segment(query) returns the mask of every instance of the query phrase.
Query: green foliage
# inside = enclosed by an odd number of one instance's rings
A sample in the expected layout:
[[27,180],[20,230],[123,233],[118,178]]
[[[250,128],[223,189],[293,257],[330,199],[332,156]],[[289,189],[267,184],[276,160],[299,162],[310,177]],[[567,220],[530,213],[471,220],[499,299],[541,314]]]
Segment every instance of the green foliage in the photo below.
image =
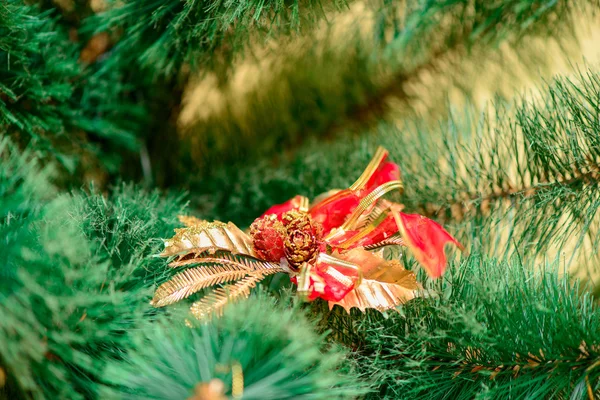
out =
[[[374,3],[361,19],[344,28],[333,25],[332,29],[304,35],[303,45],[281,46],[278,62],[266,66],[273,71],[262,75],[260,80],[241,100],[239,91],[225,92],[225,107],[220,111],[185,128],[185,136],[190,139],[193,154],[192,161],[208,170],[220,168],[223,163],[239,163],[243,165],[249,160],[270,157],[279,152],[287,151],[311,136],[320,140],[331,140],[341,131],[373,126],[388,114],[391,99],[399,99],[403,107],[409,108],[424,100],[421,92],[414,92],[414,86],[425,77],[443,70],[444,77],[437,80],[450,80],[467,91],[474,76],[465,72],[464,58],[476,65],[472,74],[478,74],[485,59],[485,69],[503,63],[503,54],[498,52],[499,45],[507,43],[519,51],[519,57],[539,67],[532,44],[526,40],[534,36],[550,36],[560,41],[569,36],[573,29],[573,16],[586,7],[598,6],[596,1],[513,0],[496,2],[472,0],[434,1],[412,0],[401,6],[394,2]],[[438,85],[432,91],[448,89]]]
[[226,395],[231,396],[232,380],[237,379],[231,370],[240,367],[243,375],[243,398],[248,399],[331,398],[350,398],[365,392],[367,387],[346,367],[346,372],[339,371],[343,353],[334,349],[325,350],[324,337],[315,333],[313,325],[307,321],[303,311],[297,306],[289,306],[289,292],[283,302],[277,302],[265,292],[259,291],[248,299],[229,306],[224,316],[204,324],[188,327],[184,323],[184,315],[177,313],[138,333],[135,338],[134,352],[128,356],[126,362],[116,362],[106,373],[107,383],[115,386],[104,394],[112,398],[143,399],[187,398],[191,396],[196,385],[218,379],[224,383]]
[[[58,195],[47,179],[50,169],[40,167],[30,152],[21,153],[3,138],[1,172],[2,180],[0,204],[2,218],[0,226],[3,242],[0,294],[0,366],[9,377],[8,386],[0,390],[11,396],[41,398],[93,398],[106,361],[121,356],[129,344],[129,334],[143,319],[143,312],[149,308],[150,288],[159,261],[149,256],[158,253],[161,244],[151,240],[168,234],[182,209],[179,198],[162,198],[131,186],[118,187],[108,199],[98,194]],[[146,219],[149,214],[157,218]]]
[[72,173],[79,167],[100,163],[103,168],[114,171],[119,159],[117,148],[135,149],[137,145],[132,122],[140,111],[135,107],[122,102],[115,103],[113,93],[120,93],[123,89],[120,82],[99,81],[86,75],[84,67],[78,62],[79,52],[76,44],[71,41],[66,28],[59,24],[56,15],[50,11],[41,12],[37,5],[25,5],[21,0],[10,0],[0,5],[0,133],[9,135],[23,147],[28,144],[50,159],[58,160],[63,168]]
[[195,69],[212,63],[220,65],[216,51],[226,60],[230,58],[232,51],[247,43],[255,31],[290,30],[297,30],[301,22],[322,16],[323,10],[320,0],[311,0],[302,4],[297,0],[286,2],[279,0],[264,1],[250,0],[235,2],[206,1],[152,0],[136,0],[120,4],[110,4],[109,9],[86,22],[85,31],[101,32],[117,30],[123,33],[115,46],[105,68],[131,68],[132,64],[148,71],[153,78],[177,76],[184,63]]
[[[598,225],[596,215],[600,200],[598,196],[600,159],[599,121],[600,109],[600,75],[591,70],[571,78],[559,77],[548,84],[541,96],[508,104],[499,102],[487,112],[478,116],[471,111],[471,120],[461,121],[453,118],[440,129],[432,132],[421,125],[409,130],[415,137],[402,145],[397,141],[396,148],[402,160],[407,182],[406,202],[411,208],[473,229],[474,237],[496,226],[509,232],[511,242],[525,254],[538,254],[552,247],[560,249],[568,242],[580,244]],[[591,236],[593,248],[597,248],[598,240]],[[485,246],[491,246],[490,242],[484,241]]]
[[[561,270],[584,244],[596,255],[600,178],[600,78],[596,67],[573,78],[560,77],[545,85],[540,96],[452,112],[438,122],[411,116],[395,124],[379,123],[387,114],[390,99],[399,98],[407,109],[418,103],[411,91],[424,75],[441,73],[459,87],[467,80],[460,59],[503,61],[490,55],[503,43],[525,51],[532,36],[561,38],[572,32],[574,14],[598,5],[598,1],[512,0],[495,1],[463,0],[367,3],[374,26],[351,26],[342,39],[331,31],[308,32],[312,25],[342,3],[315,0],[218,2],[135,0],[111,5],[104,13],[86,18],[93,7],[82,0],[60,15],[51,1],[34,4],[9,0],[0,5],[0,381],[0,398],[188,398],[197,385],[218,378],[232,396],[233,367],[243,370],[245,398],[459,398],[586,398],[600,395],[600,314],[584,283],[572,279]],[[397,313],[328,311],[321,300],[306,308],[295,303],[287,278],[270,282],[279,295],[258,289],[249,299],[228,307],[224,316],[189,328],[179,310],[156,311],[148,304],[154,287],[173,272],[157,254],[187,208],[184,197],[113,182],[140,176],[138,149],[147,183],[191,183],[193,207],[203,216],[247,225],[266,208],[300,193],[312,197],[330,189],[347,187],[357,178],[378,145],[386,146],[402,168],[406,191],[402,199],[408,210],[434,217],[469,244],[474,255],[455,265],[441,281],[425,281],[424,296],[408,303]],[[186,141],[180,144],[174,127],[189,72],[212,68],[227,98],[222,112],[185,129]],[[229,67],[264,37],[280,41],[264,50],[282,50],[282,62],[242,100],[228,92]],[[109,49],[88,64],[78,60],[85,41],[98,32],[110,33]],[[571,246],[562,262],[534,264],[533,258],[550,250],[566,251]],[[306,40],[293,56],[283,43],[298,33]],[[88,190],[60,191],[88,180],[97,180]]]
[[381,386],[373,398],[413,399],[474,399],[557,398],[586,399],[593,393],[600,394],[600,320],[597,305],[588,294],[580,294],[577,283],[574,288],[568,278],[560,273],[557,262],[534,269],[515,258],[505,262],[473,255],[452,269],[445,279],[429,286],[427,297],[407,304],[400,314],[392,314],[386,319],[377,313],[354,317],[353,328],[362,335],[356,364]]

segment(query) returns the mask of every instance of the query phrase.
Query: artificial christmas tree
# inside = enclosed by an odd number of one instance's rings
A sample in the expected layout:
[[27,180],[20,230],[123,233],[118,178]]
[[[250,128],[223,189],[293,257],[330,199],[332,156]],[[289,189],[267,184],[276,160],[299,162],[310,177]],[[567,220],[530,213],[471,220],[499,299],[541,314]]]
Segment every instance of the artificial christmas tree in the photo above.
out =
[[[254,399],[314,398],[499,399],[546,398],[594,399],[600,397],[600,342],[598,224],[600,173],[600,83],[598,50],[578,56],[578,41],[598,26],[598,1],[503,0],[311,2],[289,1],[38,1],[6,0],[0,8],[0,398],[127,398]],[[347,294],[361,287],[363,298],[377,292],[364,282],[388,282],[400,270],[411,295],[378,308]],[[193,238],[212,230],[238,238],[212,254],[228,267],[186,252]],[[320,275],[320,255],[329,260],[344,256],[344,291]],[[449,252],[447,269],[445,254],[427,245],[438,241],[465,244],[469,253]],[[188,308],[203,318],[219,300],[220,317],[194,319]],[[253,266],[233,265],[242,246]],[[228,303],[233,281],[246,300]],[[559,55],[571,66],[549,76]],[[353,184],[375,153],[376,167]],[[376,204],[362,201],[384,185]],[[383,262],[369,270],[365,253]],[[389,150],[388,161],[377,151],[379,145]],[[368,247],[384,241],[384,253]]]

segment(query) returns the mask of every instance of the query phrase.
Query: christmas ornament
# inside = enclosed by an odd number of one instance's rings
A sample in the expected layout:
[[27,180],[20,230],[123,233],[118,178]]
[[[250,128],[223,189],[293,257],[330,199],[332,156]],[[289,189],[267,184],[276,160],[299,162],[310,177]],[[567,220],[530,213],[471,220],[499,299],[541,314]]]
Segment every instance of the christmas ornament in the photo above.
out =
[[[215,378],[210,381],[198,383],[194,388],[194,392],[192,396],[187,398],[187,400],[228,400],[229,397],[225,395],[225,385],[222,380]],[[242,367],[239,362],[235,362],[229,367],[222,365],[217,365],[216,372],[227,373],[231,372],[232,377],[231,386],[231,399],[240,399],[243,397],[244,387],[244,377]]]
[[151,303],[157,307],[170,305],[203,289],[226,283],[231,283],[213,290],[191,306],[192,313],[198,318],[203,318],[214,312],[220,314],[228,301],[248,296],[251,289],[268,275],[283,272],[288,273],[295,284],[299,295],[309,301],[319,298],[329,302],[330,309],[337,304],[349,312],[352,307],[360,309],[373,308],[381,311],[392,309],[416,296],[419,286],[412,271],[408,270],[397,260],[385,260],[382,255],[385,246],[400,246],[408,249],[432,278],[441,277],[446,267],[445,245],[451,243],[463,251],[463,246],[437,223],[418,214],[404,214],[402,205],[382,198],[390,192],[403,190],[399,167],[387,160],[388,152],[380,148],[358,180],[347,189],[330,191],[320,196],[310,206],[307,197],[297,196],[286,202],[272,207],[252,223],[248,235],[232,223],[210,222],[187,216],[179,217],[185,228],[177,229],[174,237],[166,242],[162,257],[175,257],[169,265],[174,268],[187,268],[158,288]]
[[186,400],[226,400],[229,398],[225,394],[225,387],[224,383],[220,380],[215,378],[209,382],[205,383],[200,383],[195,386],[193,395]]

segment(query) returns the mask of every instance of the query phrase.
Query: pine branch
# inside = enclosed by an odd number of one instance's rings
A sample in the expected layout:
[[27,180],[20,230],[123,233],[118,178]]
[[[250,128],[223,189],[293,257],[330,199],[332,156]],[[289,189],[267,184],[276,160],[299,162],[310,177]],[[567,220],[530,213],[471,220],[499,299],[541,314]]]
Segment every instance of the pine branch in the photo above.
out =
[[[147,71],[153,80],[177,76],[184,64],[195,70],[208,65],[226,67],[230,62],[234,52],[243,48],[251,38],[275,32],[293,32],[298,30],[301,23],[308,23],[313,19],[324,17],[323,4],[318,0],[311,0],[301,5],[299,0],[295,0],[288,4],[280,1],[266,1],[247,0],[233,4],[216,1],[204,2],[183,2],[176,0],[161,1],[151,0],[137,0],[121,4],[112,4],[108,10],[87,20],[83,32],[94,33],[117,31],[121,33],[104,67],[106,69],[116,69],[131,68],[132,64]],[[334,3],[335,8],[343,3]]]
[[165,398],[185,398],[190,397],[197,385],[217,379],[223,381],[226,396],[231,396],[233,376],[232,365],[237,364],[243,375],[243,398],[248,399],[288,399],[306,397],[321,399],[352,398],[366,392],[367,386],[353,371],[348,360],[344,360],[339,350],[326,345],[323,337],[315,333],[313,324],[309,322],[301,308],[289,305],[292,294],[288,292],[283,294],[281,303],[259,291],[246,300],[232,305],[222,317],[206,321],[199,326],[187,326],[183,323],[186,316],[176,312],[171,318],[163,318],[147,329],[142,329],[136,333],[132,352],[126,360],[114,361],[109,367],[105,376],[106,386],[100,397],[125,397],[130,399]]
[[[600,201],[596,193],[600,183],[600,149],[598,117],[600,113],[600,80],[597,73],[590,71],[571,78],[558,78],[544,89],[540,99],[518,101],[511,105],[499,103],[477,124],[475,120],[460,121],[452,120],[436,142],[426,139],[431,133],[419,127],[414,131],[418,139],[401,151],[406,179],[414,182],[406,192],[407,205],[421,212],[468,227],[484,222],[473,234],[480,234],[489,228],[496,232],[508,231],[513,244],[526,254],[539,254],[552,246],[561,249],[565,244],[576,242],[578,248],[585,236],[594,231],[598,223],[596,213]],[[425,154],[420,163],[417,159],[416,154]],[[593,249],[597,248],[598,242],[592,238]],[[474,126],[475,130],[469,131],[468,126]]]
[[28,5],[19,0],[9,0],[0,5],[0,135],[10,135],[22,149],[29,145],[50,161],[56,162],[76,180],[75,174],[100,175],[115,171],[119,160],[119,151],[137,149],[136,128],[139,123],[140,107],[121,98],[128,86],[119,81],[119,71],[114,71],[107,75],[108,80],[101,80],[89,75],[85,65],[78,61],[79,53],[78,45],[70,38],[67,29],[59,23],[58,16],[50,10],[42,12],[40,4]]
[[105,362],[121,358],[130,346],[130,333],[136,330],[149,309],[148,300],[161,263],[150,255],[158,253],[161,242],[152,240],[172,231],[178,214],[183,211],[182,200],[174,197],[166,198],[129,186],[118,187],[109,198],[93,193],[58,194],[50,179],[53,167],[35,158],[36,151],[21,152],[3,137],[0,142],[0,234],[3,241],[0,264],[0,361],[7,387],[0,388],[0,396],[16,394],[29,398],[91,398],[97,395]]
[[347,318],[354,327],[349,331],[362,332],[354,354],[363,371],[382,385],[374,397],[438,399],[447,396],[458,399],[483,398],[505,399],[516,398],[570,398],[585,399],[600,391],[600,335],[600,320],[596,304],[590,296],[581,291],[577,283],[573,287],[568,277],[561,274],[556,264],[533,268],[514,259],[509,262],[502,262],[479,256],[473,256],[451,269],[448,278],[429,286],[429,297],[410,302],[403,307],[401,315],[391,315],[386,318],[374,313]]
[[[257,67],[258,83],[244,90],[248,94],[229,88],[223,91],[223,105],[211,116],[196,119],[186,118],[182,131],[191,146],[190,162],[198,163],[210,173],[231,162],[239,169],[249,160],[263,159],[282,152],[288,152],[310,137],[329,141],[342,132],[371,127],[387,116],[391,99],[401,100],[393,103],[395,108],[416,108],[425,91],[440,92],[451,87],[467,88],[482,68],[490,69],[505,62],[503,53],[497,51],[501,44],[509,44],[522,58],[539,67],[542,63],[535,59],[534,38],[544,35],[562,42],[574,30],[572,18],[588,6],[592,10],[596,2],[538,1],[505,1],[493,3],[466,0],[444,2],[410,1],[403,7],[396,5],[377,5],[378,11],[359,14],[361,25],[357,22],[340,34],[333,29],[304,37],[302,45],[283,46],[278,52],[285,55],[271,64],[263,62]],[[433,85],[415,89],[424,76],[440,75]],[[464,59],[473,60],[470,73],[465,73],[468,68]],[[444,80],[451,80],[452,84],[437,84]],[[258,74],[267,68],[268,73]]]
[[247,298],[250,294],[250,290],[255,287],[257,283],[263,279],[263,275],[256,273],[248,276],[234,284],[223,288],[219,288],[208,294],[200,300],[192,304],[190,308],[191,313],[199,320],[205,319],[213,314],[222,316],[225,306],[241,298]]

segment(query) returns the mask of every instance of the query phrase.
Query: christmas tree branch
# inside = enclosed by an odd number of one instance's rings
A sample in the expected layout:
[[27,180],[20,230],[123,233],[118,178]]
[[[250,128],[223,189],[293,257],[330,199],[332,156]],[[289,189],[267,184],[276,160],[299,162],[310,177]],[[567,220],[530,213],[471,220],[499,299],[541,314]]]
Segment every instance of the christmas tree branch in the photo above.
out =
[[43,398],[90,398],[96,395],[104,366],[108,360],[120,358],[130,345],[129,331],[134,331],[150,308],[149,301],[154,281],[164,272],[161,261],[150,256],[160,251],[161,243],[153,238],[169,235],[183,208],[181,198],[166,198],[129,186],[118,187],[109,198],[96,194],[58,194],[50,179],[52,167],[35,158],[36,151],[21,151],[4,137],[0,141],[0,231],[3,241],[0,263],[0,355],[5,384],[0,386],[0,396],[21,393],[26,397]]
[[[429,129],[416,128],[413,132],[420,139],[401,151],[407,178],[415,182],[407,191],[407,206],[453,223],[475,219],[490,228],[509,231],[514,245],[528,253],[538,254],[554,244],[559,248],[573,240],[580,243],[597,225],[596,211],[599,199],[596,192],[600,182],[600,166],[597,116],[600,112],[600,104],[597,100],[600,87],[597,73],[590,71],[571,78],[558,78],[547,86],[538,99],[517,101],[513,105],[499,103],[478,122],[474,119],[459,122],[452,120],[441,132],[438,140],[427,140],[432,136]],[[421,163],[414,155],[425,150],[429,151]],[[592,251],[599,243],[592,238]]]
[[366,393],[369,387],[358,378],[338,348],[327,348],[323,336],[318,335],[299,307],[290,303],[291,292],[284,293],[282,301],[278,302],[259,290],[247,300],[228,306],[227,311],[222,317],[201,323],[184,322],[189,315],[178,312],[167,318],[163,318],[135,335],[135,347],[126,361],[116,361],[108,367],[106,377],[107,389],[101,393],[105,396],[138,399],[179,397],[186,398],[203,388],[208,389],[208,383],[216,379],[222,384],[222,391],[213,394],[215,400],[241,396],[246,399],[288,399],[304,397],[323,399],[354,397]]
[[364,334],[355,345],[355,356],[366,373],[382,384],[376,397],[436,399],[445,396],[460,399],[478,397],[500,399],[533,397],[540,398],[552,397],[593,398],[600,389],[600,344],[597,339],[600,327],[596,304],[590,296],[580,291],[577,282],[574,287],[566,276],[561,276],[556,263],[536,268],[524,264],[516,258],[506,263],[475,255],[450,270],[450,275],[442,281],[428,285],[425,298],[415,300],[405,305],[399,315],[391,314],[387,318],[375,313],[361,317],[353,316],[347,320],[354,319],[354,329]]
[[[335,22],[323,32],[307,35],[301,46],[295,43],[278,51],[286,56],[277,62],[261,64],[258,70],[268,70],[263,74],[257,73],[259,83],[243,90],[225,89],[223,104],[212,115],[183,123],[183,134],[192,144],[191,162],[199,162],[207,169],[219,168],[221,164],[271,155],[299,144],[309,137],[331,140],[340,132],[368,127],[387,116],[391,99],[398,99],[402,103],[394,103],[396,109],[417,107],[415,103],[426,102],[423,98],[427,85],[419,86],[420,82],[433,75],[435,80],[430,92],[441,92],[452,87],[469,88],[483,69],[490,69],[505,62],[505,54],[497,49],[503,44],[511,45],[522,59],[538,66],[544,64],[535,57],[540,43],[532,41],[536,37],[545,35],[562,42],[574,30],[572,18],[592,3],[582,2],[508,1],[491,4],[466,0],[447,2],[407,2],[406,7],[374,5],[375,11],[353,12],[361,16],[359,21],[337,33]],[[467,59],[476,63],[470,74]],[[345,19],[355,16],[351,9]]]
[[[318,0],[283,2],[279,0],[268,1],[246,0],[233,4],[216,1],[204,2],[183,2],[176,0],[161,1],[151,0],[135,0],[124,4],[112,3],[106,11],[88,19],[84,25],[83,33],[118,32],[118,37],[109,57],[104,64],[103,69],[129,69],[134,65],[146,71],[152,80],[179,76],[183,65],[194,70],[212,66],[219,70],[226,69],[230,63],[234,53],[244,48],[251,38],[270,35],[276,32],[294,32],[300,29],[300,25],[324,17],[324,7],[328,5]],[[342,6],[342,2],[330,4],[335,8]]]
[[[28,143],[51,160],[59,162],[61,167],[72,174],[86,167],[88,171],[92,171],[91,165],[100,164],[98,170],[115,172],[118,156],[112,153],[118,149],[136,150],[137,144],[134,121],[140,114],[140,107],[123,101],[116,101],[127,86],[117,79],[110,83],[87,75],[86,67],[77,60],[79,55],[77,44],[72,41],[65,27],[58,23],[58,16],[50,11],[42,11],[40,5],[28,5],[18,0],[10,0],[0,7],[0,110],[0,135],[10,135],[23,149]],[[113,79],[118,75],[113,72],[108,76]]]

